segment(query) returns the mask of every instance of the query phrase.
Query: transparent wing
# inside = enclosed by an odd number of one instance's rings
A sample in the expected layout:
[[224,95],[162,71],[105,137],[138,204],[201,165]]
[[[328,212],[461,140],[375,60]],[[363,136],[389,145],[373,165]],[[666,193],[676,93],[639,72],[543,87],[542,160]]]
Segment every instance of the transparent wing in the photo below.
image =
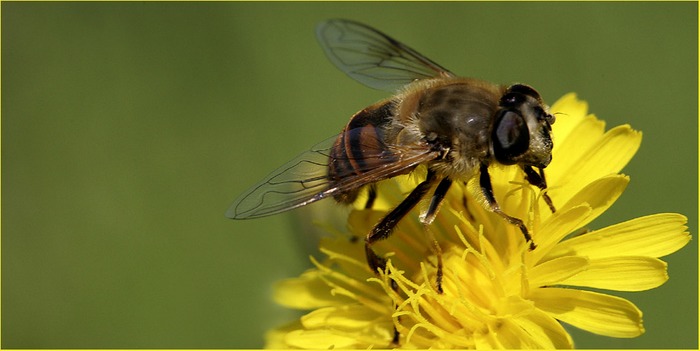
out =
[[[238,219],[246,219],[267,216],[300,207],[333,195],[353,190],[365,185],[403,173],[421,163],[437,158],[438,152],[429,149],[426,144],[409,147],[401,146],[389,146],[381,150],[365,151],[361,157],[355,157],[354,161],[367,161],[354,163],[366,165],[363,169],[356,168],[337,175],[340,181],[331,182],[328,175],[328,164],[333,161],[331,157],[333,144],[338,137],[333,137],[319,144],[280,167],[235,200],[226,213],[227,218]],[[376,141],[368,143],[376,145]]]
[[321,23],[317,26],[316,33],[321,45],[330,61],[342,71],[359,82],[376,89],[393,91],[418,79],[454,76],[451,72],[405,45],[371,27],[353,21],[341,19],[332,19]]

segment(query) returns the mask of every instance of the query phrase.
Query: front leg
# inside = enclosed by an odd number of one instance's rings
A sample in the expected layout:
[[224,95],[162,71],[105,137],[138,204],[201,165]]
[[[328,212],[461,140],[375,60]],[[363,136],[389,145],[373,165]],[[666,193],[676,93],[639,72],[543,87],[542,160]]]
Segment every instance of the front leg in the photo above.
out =
[[[539,168],[539,174],[530,166],[524,166],[523,164],[522,168],[526,176],[526,180],[532,185],[534,185],[544,191],[547,189],[547,185],[545,177],[543,168]],[[553,214],[556,210],[551,199],[545,191],[542,195],[545,201]]]
[[492,211],[500,215],[510,223],[519,227],[525,238],[526,242],[529,242],[530,246],[530,250],[534,250],[536,246],[531,237],[523,221],[517,218],[508,215],[503,212],[494,197],[493,190],[488,171],[488,165],[483,163],[480,167],[480,185],[483,196],[484,195],[489,206]]

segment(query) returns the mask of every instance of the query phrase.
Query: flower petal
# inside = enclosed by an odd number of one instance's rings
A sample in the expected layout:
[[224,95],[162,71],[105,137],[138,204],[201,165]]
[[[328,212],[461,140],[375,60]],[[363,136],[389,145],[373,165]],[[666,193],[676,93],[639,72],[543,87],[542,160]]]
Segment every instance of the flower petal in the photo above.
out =
[[[591,209],[586,203],[573,207],[568,207],[556,212],[547,220],[543,222],[541,227],[533,235],[533,239],[539,248],[530,252],[529,258],[533,264],[539,262],[541,257],[547,254],[560,240],[573,231],[581,226],[585,225],[584,220],[589,217]],[[544,234],[541,236],[537,235],[540,233]]]
[[350,335],[342,335],[330,332],[327,330],[295,330],[285,335],[285,343],[293,348],[308,349],[340,349],[363,348],[370,346],[362,343],[357,338],[361,335],[356,336]]
[[595,179],[600,176],[619,172],[631,159],[635,155],[641,144],[642,136],[642,132],[632,129],[630,125],[624,124],[613,128],[606,132],[601,141],[597,143],[589,151],[588,158],[581,160],[589,162],[577,166],[578,173],[572,175],[572,177],[587,176],[591,179]]
[[286,343],[285,339],[288,333],[298,330],[303,329],[303,328],[299,319],[285,325],[268,331],[265,335],[265,349],[288,349],[290,345]]
[[309,270],[297,278],[286,279],[278,282],[275,286],[273,296],[275,302],[285,307],[297,309],[310,309],[327,306],[339,303],[338,298],[332,295],[328,286],[320,277],[320,272],[316,270]]
[[690,239],[686,225],[687,220],[685,216],[674,213],[662,213],[638,218],[597,230],[563,241],[554,247],[547,257],[555,257],[569,255],[577,255],[595,258],[615,257],[623,255],[632,256],[662,257],[678,250],[687,244]]
[[[584,152],[576,152],[572,150],[565,150],[566,157],[558,156],[564,160],[562,165],[557,164],[557,154],[553,154],[553,162],[547,170],[548,181],[551,188],[549,193],[553,197],[558,196],[566,198],[566,194],[572,194],[589,183],[601,177],[618,172],[629,162],[640,146],[642,133],[634,130],[628,125],[621,125],[610,130],[592,144],[581,141],[567,139],[563,148],[572,143],[568,148],[583,150]],[[574,156],[580,154],[579,158]]]
[[628,256],[626,257],[616,257],[591,260],[588,269],[561,282],[561,284],[579,286],[593,287],[603,289],[623,291],[641,291],[651,289],[660,286],[668,280],[667,269],[667,264],[659,259],[651,257],[637,256]]
[[567,172],[574,168],[577,164],[595,144],[599,143],[605,132],[605,122],[592,115],[589,115],[581,118],[575,128],[575,133],[570,134],[565,137],[562,136],[558,129],[560,120],[568,120],[568,117],[559,118],[553,127],[554,139],[554,147],[552,151],[552,161],[549,166],[550,172],[547,174],[550,182],[554,183],[565,177]]
[[609,130],[604,134],[602,139],[592,147],[581,161],[587,161],[584,165],[579,164],[576,168],[578,172],[572,175],[572,179],[579,176],[588,176],[590,180],[600,176],[619,172],[631,159],[635,155],[641,144],[642,138],[642,132],[632,129],[630,125],[624,124],[615,127]]
[[485,323],[484,328],[474,333],[474,340],[476,344],[476,349],[553,349],[572,348],[572,339],[558,321],[541,310],[534,308],[532,302],[513,297],[509,299],[508,307],[513,307],[513,313],[505,313],[501,317]]
[[[370,345],[385,346],[390,342],[393,336],[393,324],[390,313],[379,313],[359,304],[349,304],[344,306],[319,308],[301,317],[301,322],[306,330],[304,333],[295,334],[291,333],[287,335],[287,343],[297,346],[307,342],[314,348],[321,348],[321,345],[342,348],[354,346]],[[294,338],[296,341],[290,342],[290,338]]]
[[644,332],[642,321],[642,313],[636,306],[627,300],[614,296],[593,292],[573,289],[555,288],[542,288],[533,290],[530,296],[536,307],[544,311],[553,317],[579,328],[598,334],[612,337],[627,338],[639,336]]
[[[495,326],[490,326],[490,331],[486,334],[481,336],[482,340],[479,344],[483,346],[488,343],[490,348],[499,349],[508,349],[512,350],[517,349],[540,349],[544,348],[539,344],[543,340],[538,340],[534,338],[518,324],[514,323],[513,319],[509,318],[499,320]],[[480,349],[478,345],[476,349]]]
[[532,287],[538,287],[556,285],[561,283],[585,270],[588,266],[588,259],[580,256],[563,256],[537,265],[528,272],[529,280],[529,285]]
[[[615,174],[606,176],[591,182],[584,187],[577,189],[577,192],[561,207],[560,211],[565,211],[571,207],[578,206],[585,203],[591,207],[591,211],[586,218],[585,222],[580,223],[582,226],[589,223],[609,208],[619,197],[622,194],[629,182],[629,177],[622,175]],[[563,198],[560,196],[555,199]],[[567,199],[567,196],[562,197]]]
[[[351,331],[357,331],[366,329],[370,325],[382,325],[382,330],[393,330],[393,324],[390,313],[382,314],[374,311],[360,304],[349,304],[341,306],[328,307],[317,309],[303,316],[301,319],[302,324],[309,329],[328,328]],[[387,333],[383,336],[391,337],[391,333]]]
[[536,342],[533,348],[542,349],[569,349],[573,348],[573,342],[571,337],[558,321],[540,310],[536,309],[530,313],[522,316],[513,316],[512,321],[528,334],[532,340]]
[[556,101],[550,108],[550,113],[555,114],[556,120],[553,129],[553,136],[555,140],[555,146],[557,140],[565,140],[574,129],[578,126],[588,113],[588,102],[579,99],[575,93],[568,93]]

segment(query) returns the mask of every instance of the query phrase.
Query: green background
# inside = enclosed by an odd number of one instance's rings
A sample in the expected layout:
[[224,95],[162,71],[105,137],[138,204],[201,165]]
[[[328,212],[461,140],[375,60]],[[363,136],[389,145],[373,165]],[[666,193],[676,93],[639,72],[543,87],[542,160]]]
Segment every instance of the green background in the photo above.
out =
[[[387,95],[354,82],[332,67],[317,44],[312,30],[318,21],[343,16],[375,26],[457,73],[503,83],[524,82],[535,86],[550,104],[565,92],[576,91],[610,127],[628,122],[645,133],[642,148],[624,172],[633,178],[623,197],[591,227],[595,228],[657,212],[681,212],[689,217],[690,232],[697,238],[698,4],[694,3],[143,3],[2,3],[2,348],[261,348],[264,331],[294,317],[293,313],[270,302],[273,282],[296,275],[309,266],[308,253],[314,237],[300,233],[297,212],[251,221],[230,221],[222,215],[236,195],[302,150],[338,132],[353,112]],[[668,257],[670,281],[658,289],[639,293],[619,293],[642,308],[647,334],[630,340],[599,337],[571,328],[578,348],[698,348],[697,239],[679,252]]]

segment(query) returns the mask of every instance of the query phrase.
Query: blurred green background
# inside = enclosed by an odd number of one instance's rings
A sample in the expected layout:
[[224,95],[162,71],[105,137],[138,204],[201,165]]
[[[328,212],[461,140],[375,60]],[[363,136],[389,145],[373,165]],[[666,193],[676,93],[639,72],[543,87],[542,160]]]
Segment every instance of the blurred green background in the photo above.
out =
[[[236,195],[302,150],[338,132],[352,113],[387,95],[354,82],[332,67],[318,46],[313,32],[316,22],[333,17],[347,17],[375,26],[457,73],[503,83],[525,82],[536,87],[549,103],[574,90],[609,127],[628,122],[645,133],[642,147],[625,171],[633,180],[622,198],[594,224],[594,228],[657,212],[679,212],[688,216],[691,233],[697,238],[698,128],[698,11],[696,3],[233,3],[2,3],[2,348],[261,348],[264,331],[292,319],[295,314],[271,302],[272,283],[298,274],[309,266],[308,255],[314,239],[300,232],[297,212],[251,221],[230,221],[222,215]],[[664,286],[647,292],[623,294],[643,310],[647,333],[631,340],[598,337],[570,327],[579,348],[698,348],[697,239],[679,252],[668,257],[670,280]]]

